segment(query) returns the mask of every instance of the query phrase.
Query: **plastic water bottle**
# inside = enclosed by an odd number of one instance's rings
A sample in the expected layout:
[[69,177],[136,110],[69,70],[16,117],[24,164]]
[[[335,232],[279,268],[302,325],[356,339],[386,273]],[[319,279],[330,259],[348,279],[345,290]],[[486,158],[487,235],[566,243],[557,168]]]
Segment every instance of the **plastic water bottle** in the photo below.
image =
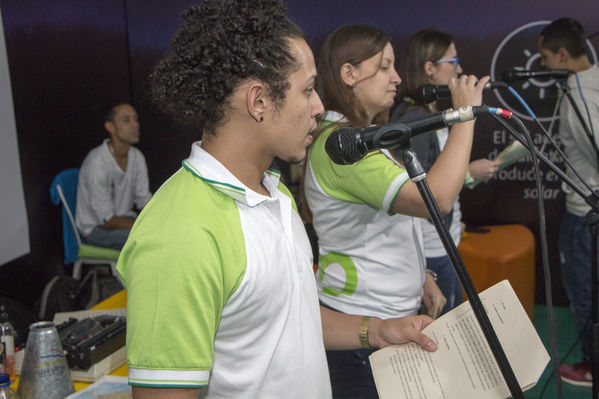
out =
[[10,379],[9,375],[5,373],[1,373],[0,376],[0,399],[19,399],[19,397],[15,391],[10,387]]
[[8,373],[11,383],[15,381],[16,376],[15,367],[15,361],[14,340],[15,332],[9,320],[8,314],[3,311],[3,308],[0,312],[0,343],[3,347],[3,355],[0,356],[3,360],[3,370],[0,370],[0,372]]

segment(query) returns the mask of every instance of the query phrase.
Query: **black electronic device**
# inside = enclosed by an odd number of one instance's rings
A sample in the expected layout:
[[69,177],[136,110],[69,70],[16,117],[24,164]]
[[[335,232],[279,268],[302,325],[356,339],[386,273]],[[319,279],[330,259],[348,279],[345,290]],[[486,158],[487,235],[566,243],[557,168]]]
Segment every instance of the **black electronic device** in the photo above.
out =
[[57,330],[70,368],[75,369],[86,370],[93,365],[111,354],[120,348],[125,345],[126,334],[125,336],[126,318],[121,316],[101,315],[91,318],[84,318],[79,320],[72,318],[58,325]]

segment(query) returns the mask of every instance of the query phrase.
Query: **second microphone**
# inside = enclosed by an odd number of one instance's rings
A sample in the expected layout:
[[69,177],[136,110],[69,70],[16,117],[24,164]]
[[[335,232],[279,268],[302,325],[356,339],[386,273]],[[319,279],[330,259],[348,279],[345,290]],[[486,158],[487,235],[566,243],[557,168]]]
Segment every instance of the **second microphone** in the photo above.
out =
[[489,112],[489,106],[483,105],[479,106],[468,106],[455,110],[451,109],[408,122],[394,122],[380,126],[374,126],[362,129],[349,127],[336,130],[328,137],[325,146],[326,152],[334,163],[342,165],[348,165],[359,161],[369,152],[377,149],[393,147],[408,143],[411,138],[417,135],[453,125],[460,122],[470,121],[481,115]]
[[[443,98],[447,98],[451,96],[451,92],[448,85],[441,85],[425,84],[416,88],[416,99],[425,104],[433,102]],[[492,81],[494,82],[489,82],[484,86],[485,90],[502,88],[509,87],[506,83],[498,81]]]

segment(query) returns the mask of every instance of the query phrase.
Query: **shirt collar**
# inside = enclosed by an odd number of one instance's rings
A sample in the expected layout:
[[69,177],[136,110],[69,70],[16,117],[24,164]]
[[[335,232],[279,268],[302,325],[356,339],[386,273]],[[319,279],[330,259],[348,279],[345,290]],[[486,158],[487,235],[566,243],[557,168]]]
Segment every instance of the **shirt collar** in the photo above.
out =
[[[257,193],[246,186],[238,179],[222,164],[215,158],[201,147],[201,141],[193,142],[190,156],[182,162],[183,167],[190,171],[192,174],[201,179],[222,193],[250,207],[255,206],[272,198]],[[263,181],[264,185],[273,197],[280,180],[280,172],[269,168],[264,172]]]

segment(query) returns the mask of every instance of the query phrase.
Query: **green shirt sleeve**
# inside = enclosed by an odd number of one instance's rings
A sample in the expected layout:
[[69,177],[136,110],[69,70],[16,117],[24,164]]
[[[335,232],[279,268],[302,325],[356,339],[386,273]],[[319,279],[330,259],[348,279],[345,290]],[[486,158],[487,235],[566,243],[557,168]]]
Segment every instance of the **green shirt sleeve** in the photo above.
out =
[[165,370],[211,370],[214,351],[214,339],[224,306],[243,278],[247,261],[237,207],[234,200],[213,189],[205,189],[209,185],[183,169],[162,187],[141,213],[120,256],[117,268],[127,288],[127,362],[130,368]]
[[326,193],[332,197],[349,202],[368,204],[389,212],[393,199],[401,188],[409,179],[406,171],[379,150],[368,153],[365,158],[352,165],[338,165],[331,161],[326,152],[324,146],[326,139],[334,129],[325,130],[317,139],[310,152],[310,163],[315,176],[319,184]]

